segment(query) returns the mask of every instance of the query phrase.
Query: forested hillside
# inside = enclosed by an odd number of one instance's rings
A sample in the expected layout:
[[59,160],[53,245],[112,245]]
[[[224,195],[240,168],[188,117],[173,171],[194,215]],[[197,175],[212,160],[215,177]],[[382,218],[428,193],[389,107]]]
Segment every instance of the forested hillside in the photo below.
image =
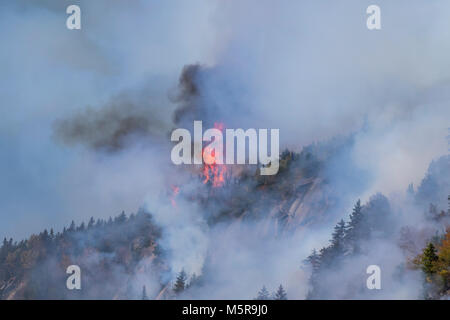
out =
[[[0,252],[0,298],[5,299],[110,299],[115,298],[134,299],[132,288],[123,287],[127,283],[131,284],[132,276],[140,272],[153,272],[162,266],[159,258],[157,240],[161,232],[152,222],[151,215],[143,212],[128,217],[123,213],[114,218],[107,221],[91,219],[87,224],[83,223],[77,226],[73,221],[68,228],[56,233],[52,230],[40,233],[18,243],[10,239],[4,239]],[[73,264],[79,265],[83,273],[82,282],[82,291],[71,291],[66,289],[66,267]]]
[[[450,245],[450,213],[434,202],[442,199],[447,187],[448,157],[444,157],[432,163],[417,191],[410,185],[406,201],[401,208],[393,207],[389,199],[380,193],[374,195],[365,203],[355,199],[352,211],[347,214],[340,212],[342,190],[336,190],[332,177],[326,175],[329,164],[346,158],[345,151],[352,140],[344,139],[309,146],[299,153],[288,151],[282,152],[280,173],[273,177],[263,177],[245,171],[228,179],[220,189],[209,183],[203,184],[204,190],[181,190],[174,196],[169,196],[166,201],[171,203],[175,218],[184,211],[184,202],[196,203],[206,215],[204,227],[226,240],[225,247],[231,246],[228,254],[235,255],[243,248],[250,245],[263,251],[263,259],[275,265],[287,263],[277,261],[274,251],[268,252],[259,243],[283,243],[296,234],[311,230],[312,238],[324,222],[337,216],[346,217],[338,220],[331,235],[330,244],[321,248],[308,247],[313,252],[307,257],[298,255],[296,269],[307,274],[309,281],[304,283],[287,280],[282,274],[274,276],[270,284],[261,278],[254,283],[254,294],[244,296],[249,299],[291,299],[292,288],[298,286],[307,288],[307,299],[356,298],[383,298],[386,291],[365,293],[365,268],[370,264],[379,264],[390,272],[393,288],[386,288],[387,292],[411,285],[410,275],[419,275],[422,285],[413,292],[417,298],[440,299],[449,295]],[[202,297],[212,290],[217,290],[217,271],[224,263],[221,259],[220,242],[209,242],[206,254],[199,273],[185,271],[183,266],[176,270],[173,264],[174,253],[171,232],[151,211],[142,209],[136,214],[121,214],[106,221],[101,219],[78,223],[73,222],[61,231],[47,230],[19,242],[4,238],[0,251],[0,299],[166,299]],[[82,270],[82,290],[68,290],[66,286],[66,267],[75,264]],[[418,210],[421,223],[414,225],[409,224],[413,210]],[[182,228],[192,228],[191,224],[182,224],[175,229],[175,234],[182,234]],[[229,266],[224,277],[233,277],[235,266]],[[297,255],[295,246],[282,246],[292,255]],[[232,228],[244,228],[237,239]],[[246,239],[249,235],[250,230],[254,240]],[[194,260],[203,258],[194,253]]]

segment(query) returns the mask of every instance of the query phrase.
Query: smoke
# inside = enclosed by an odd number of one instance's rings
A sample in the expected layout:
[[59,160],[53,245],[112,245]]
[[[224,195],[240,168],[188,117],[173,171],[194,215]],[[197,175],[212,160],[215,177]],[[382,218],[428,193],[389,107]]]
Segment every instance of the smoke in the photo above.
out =
[[[28,199],[27,205],[21,205],[20,213],[34,212],[48,222],[58,217],[60,225],[74,217],[110,214],[123,208],[132,211],[143,204],[163,230],[161,242],[169,268],[163,279],[168,282],[183,268],[190,274],[203,275],[206,285],[185,293],[190,298],[252,298],[264,283],[273,291],[281,282],[291,298],[304,298],[308,290],[308,271],[300,267],[311,249],[327,245],[334,223],[348,215],[354,202],[360,197],[365,201],[378,191],[388,196],[395,222],[379,221],[380,227],[392,225],[396,231],[413,223],[434,230],[438,227],[423,218],[424,205],[436,201],[442,209],[448,186],[448,158],[431,169],[434,177],[442,175],[434,187],[419,191],[421,204],[409,204],[404,192],[409,184],[419,185],[430,162],[449,152],[446,139],[450,109],[449,83],[450,67],[448,63],[450,6],[446,1],[378,1],[382,11],[382,31],[368,31],[365,26],[365,11],[370,1],[320,2],[294,1],[278,2],[264,1],[202,1],[172,4],[116,3],[81,1],[84,28],[78,33],[67,33],[58,6],[49,3],[6,5],[0,17],[9,33],[8,22],[18,26],[25,6],[28,21],[16,29],[9,49],[1,53],[5,104],[12,106],[0,130],[8,133],[11,159],[1,167],[11,178],[2,190],[12,190],[14,201]],[[280,128],[281,147],[305,151],[303,160],[319,158],[314,168],[301,168],[295,177],[282,174],[283,163],[278,177],[289,186],[269,180],[251,182],[243,181],[214,196],[193,178],[195,171],[179,171],[170,163],[169,132],[175,126],[190,127],[193,120],[203,120],[207,126],[218,120],[230,128]],[[413,298],[420,285],[415,272],[409,273],[402,279],[396,278],[396,268],[404,260],[395,235],[386,239],[375,239],[366,244],[369,254],[349,259],[340,270],[333,270],[322,280],[338,298]],[[376,295],[355,293],[340,283],[363,283],[367,264],[379,264],[384,271],[386,290]],[[31,43],[35,48],[33,57],[23,56],[36,25],[43,26],[39,34],[52,35]],[[332,156],[320,157],[325,151],[308,152],[307,146],[319,141],[332,141],[325,147]],[[180,186],[182,191],[174,208],[167,193],[171,185]],[[86,148],[67,149],[52,143],[51,136],[67,145],[80,145]],[[152,277],[146,286],[153,295],[157,293],[159,284]],[[352,143],[341,144],[331,139],[336,136],[351,137]],[[39,198],[41,188],[50,199],[35,201],[29,194]],[[284,214],[288,228],[275,218],[280,212]],[[6,203],[3,212],[11,212],[17,203]],[[261,198],[257,188],[269,190]],[[319,175],[306,175],[314,169]]]
[[159,243],[165,251],[165,259],[169,267],[168,273],[162,275],[163,281],[170,282],[182,270],[191,275],[196,274],[197,276],[201,275],[209,244],[209,228],[203,215],[197,204],[172,195],[173,199],[172,203],[168,201],[167,196],[162,199],[153,195],[148,195],[145,202],[146,210],[151,211],[156,223],[162,228],[162,238]]
[[152,140],[162,140],[168,132],[169,128],[167,122],[162,113],[160,108],[151,106],[150,98],[145,96],[141,97],[136,102],[136,96],[129,96],[123,94],[113,98],[110,102],[99,108],[88,108],[68,118],[56,121],[55,126],[55,134],[57,138],[68,145],[81,144],[95,151],[117,152],[138,141],[143,141],[147,138],[147,143]]
[[[196,76],[199,74],[201,66],[199,65],[188,65],[183,67],[179,80],[179,91],[177,95],[172,100],[181,104],[175,111],[173,117],[174,123],[179,125],[182,119],[191,122],[195,120],[201,120],[201,117],[205,117],[205,110],[197,110],[200,108],[199,101],[199,90],[198,85],[196,82]],[[187,119],[183,118],[190,117]]]

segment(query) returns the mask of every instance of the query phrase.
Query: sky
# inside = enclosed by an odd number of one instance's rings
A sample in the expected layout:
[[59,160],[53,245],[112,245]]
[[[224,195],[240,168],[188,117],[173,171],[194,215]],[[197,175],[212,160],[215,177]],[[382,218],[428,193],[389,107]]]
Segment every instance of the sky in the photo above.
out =
[[[17,1],[0,3],[0,235],[20,239],[46,228],[60,230],[74,219],[78,224],[91,218],[105,218],[119,214],[122,210],[135,213],[150,193],[157,191],[171,173],[170,154],[165,143],[137,143],[113,154],[91,150],[82,144],[68,145],[60,141],[55,133],[55,123],[89,108],[100,110],[115,102],[128,101],[146,108],[150,118],[169,131],[173,125],[171,115],[177,107],[172,98],[176,93],[179,76],[184,66],[197,63],[211,69],[200,78],[205,103],[225,115],[227,122],[238,127],[280,128],[281,145],[298,150],[306,144],[342,134],[358,132],[353,157],[357,164],[373,173],[373,181],[360,194],[367,199],[373,192],[402,193],[410,182],[419,183],[431,161],[448,152],[446,137],[449,125],[450,45],[450,3],[446,1],[378,1],[382,14],[382,30],[367,31],[365,8],[374,1],[281,1],[123,1]],[[65,8],[72,4],[81,6],[82,30],[67,30]],[[159,134],[164,141],[165,131]]]
[[[183,65],[192,61],[208,60],[208,13],[211,7],[206,1],[180,2],[175,6],[156,1],[116,2],[112,7],[108,1],[57,1],[14,1],[0,4],[0,37],[3,43],[0,52],[0,93],[1,109],[0,132],[0,171],[2,178],[0,184],[0,236],[22,238],[46,228],[61,229],[73,219],[78,223],[92,216],[99,218],[137,210],[142,203],[145,186],[150,183],[151,176],[139,173],[138,181],[132,167],[138,162],[125,154],[122,159],[109,160],[80,149],[71,149],[57,142],[53,133],[53,122],[65,115],[88,106],[96,107],[126,89],[143,86],[156,93],[155,100],[167,100],[167,92],[174,86]],[[82,30],[68,30],[66,26],[66,7],[71,4],[81,5]],[[133,190],[125,188],[131,184],[135,185]],[[143,169],[145,160],[138,165]]]

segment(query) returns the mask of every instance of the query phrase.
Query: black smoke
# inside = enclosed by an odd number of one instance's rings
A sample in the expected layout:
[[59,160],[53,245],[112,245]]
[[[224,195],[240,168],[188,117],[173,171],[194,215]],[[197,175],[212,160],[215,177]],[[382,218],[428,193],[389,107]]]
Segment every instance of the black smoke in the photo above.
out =
[[88,148],[96,151],[111,152],[117,152],[133,144],[146,138],[150,141],[164,136],[168,130],[167,126],[158,114],[157,109],[143,98],[137,99],[126,96],[116,97],[106,104],[99,108],[88,107],[74,114],[63,119],[57,120],[54,125],[54,132],[57,139],[67,145],[82,145]]

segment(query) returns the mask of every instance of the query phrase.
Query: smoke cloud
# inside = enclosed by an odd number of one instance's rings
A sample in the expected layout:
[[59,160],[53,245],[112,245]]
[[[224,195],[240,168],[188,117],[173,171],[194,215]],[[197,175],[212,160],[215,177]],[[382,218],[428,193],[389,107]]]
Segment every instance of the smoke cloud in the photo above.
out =
[[91,149],[101,151],[114,152],[119,151],[135,141],[143,141],[146,137],[149,142],[153,138],[154,139],[162,140],[168,132],[168,127],[160,109],[153,107],[147,105],[151,102],[143,98],[138,101],[132,101],[125,96],[113,97],[111,102],[98,109],[89,108],[76,114],[70,118],[59,120],[55,123],[55,134],[57,138],[68,145],[81,144]]
[[[310,271],[302,263],[312,250],[327,246],[334,224],[347,217],[358,197],[366,204],[379,191],[387,197],[393,220],[375,221],[380,229],[392,227],[392,233],[385,238],[373,237],[363,244],[366,253],[345,261],[339,270],[332,270],[321,279],[334,298],[414,298],[421,287],[421,277],[413,270],[398,278],[406,254],[398,244],[401,229],[415,224],[423,228],[415,253],[442,225],[423,216],[431,201],[444,210],[449,185],[448,130],[450,115],[450,65],[447,61],[450,43],[450,4],[446,1],[377,1],[382,10],[382,31],[367,31],[365,11],[371,1],[237,1],[231,0],[164,3],[80,1],[84,19],[82,32],[68,34],[59,8],[47,2],[0,5],[0,35],[12,43],[0,54],[2,107],[9,108],[0,127],[0,147],[11,152],[0,163],[8,183],[0,186],[4,198],[0,212],[17,212],[17,218],[8,217],[3,234],[22,227],[22,218],[33,211],[34,227],[62,226],[71,220],[146,207],[162,230],[161,243],[169,269],[161,277],[168,286],[180,269],[202,277],[203,285],[185,292],[186,298],[253,298],[264,284],[273,291],[281,282],[291,299],[304,299],[308,293]],[[224,189],[211,191],[199,178],[199,168],[177,168],[170,163],[170,131],[175,127],[190,128],[193,120],[203,120],[206,127],[221,121],[228,128],[280,128],[280,146],[297,152],[301,160],[290,162],[288,154],[280,163],[280,173],[274,178],[251,178],[249,173],[235,176]],[[366,265],[381,265],[386,289],[376,294],[358,291],[351,283],[364,283]],[[137,275],[134,290],[140,290],[139,282],[143,280],[154,297],[161,290],[154,274],[148,278]],[[46,38],[29,42],[37,24]],[[414,201],[405,192],[410,182],[416,187]],[[172,186],[181,187],[176,199],[170,192]],[[20,237],[37,230],[24,229],[16,234]],[[34,55],[28,57],[29,48],[24,43],[34,45]],[[80,145],[85,148],[68,148],[64,146]],[[28,18],[22,25],[22,14]]]

